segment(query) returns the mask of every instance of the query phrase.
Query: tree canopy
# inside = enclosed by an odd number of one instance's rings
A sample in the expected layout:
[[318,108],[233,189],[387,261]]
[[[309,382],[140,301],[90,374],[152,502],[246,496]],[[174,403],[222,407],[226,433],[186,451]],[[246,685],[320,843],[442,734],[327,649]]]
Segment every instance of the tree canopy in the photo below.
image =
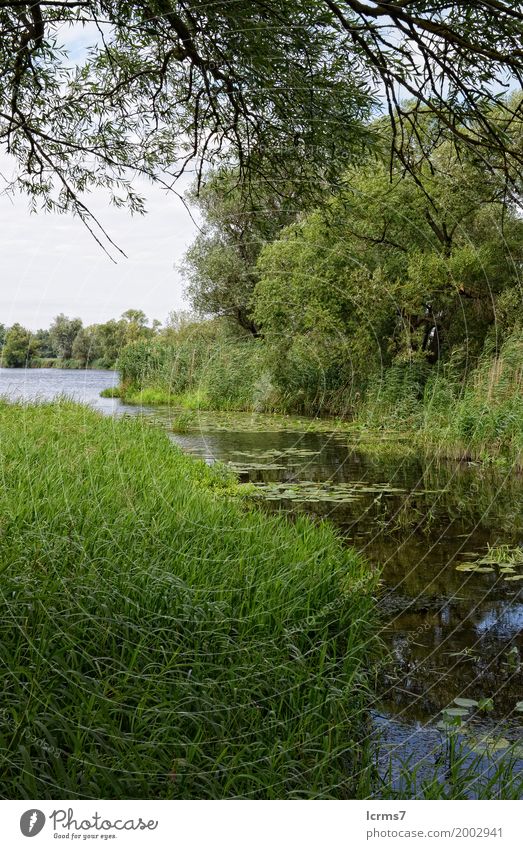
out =
[[[393,126],[392,151],[405,159],[413,132],[418,135],[422,152],[430,143],[419,129],[419,117],[434,116],[442,132],[458,136],[489,164],[509,170],[510,162],[522,162],[521,146],[513,143],[506,127],[521,117],[520,105],[503,107],[496,119],[486,107],[501,103],[508,88],[521,85],[523,6],[502,0],[362,2],[358,0],[296,0],[276,3],[271,0],[203,3],[186,0],[141,0],[135,3],[106,0],[46,0],[30,3],[1,1],[0,6],[0,141],[17,163],[12,185],[26,189],[38,203],[52,209],[76,211],[94,232],[101,235],[86,203],[86,194],[95,184],[109,188],[114,201],[140,211],[143,201],[133,190],[132,177],[139,173],[170,186],[191,162],[201,175],[208,162],[234,161],[242,180],[254,172],[277,186],[288,179],[305,180],[311,188],[339,174],[339,163],[373,141],[367,120],[383,103]],[[92,47],[79,56],[74,39],[86,25],[94,32]]]
[[506,202],[502,186],[475,165],[459,157],[454,146],[446,142],[435,148],[430,162],[421,163],[415,176],[403,174],[400,168],[391,176],[384,162],[354,168],[346,174],[346,186],[323,207],[284,230],[279,239],[263,248],[258,263],[259,280],[253,294],[253,313],[272,355],[273,369],[277,383],[289,391],[313,394],[342,392],[347,399],[351,386],[355,398],[389,366],[419,364],[423,371],[435,363],[452,361],[464,373],[476,364],[488,338],[493,349],[501,344],[505,330],[503,316],[507,311],[506,331],[510,332],[521,306],[520,278],[523,223],[516,209]]

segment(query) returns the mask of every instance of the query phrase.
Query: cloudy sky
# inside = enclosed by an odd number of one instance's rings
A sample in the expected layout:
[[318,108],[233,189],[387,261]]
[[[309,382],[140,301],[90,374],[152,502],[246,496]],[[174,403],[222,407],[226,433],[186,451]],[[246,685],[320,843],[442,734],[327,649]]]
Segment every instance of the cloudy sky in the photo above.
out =
[[54,316],[61,311],[70,316],[80,316],[86,324],[103,321],[118,316],[128,308],[143,309],[149,317],[164,320],[170,310],[187,307],[183,297],[184,282],[175,267],[196,235],[196,227],[180,199],[148,185],[137,187],[148,198],[146,215],[132,217],[124,210],[110,207],[103,195],[92,194],[89,205],[111,237],[127,254],[128,258],[120,257],[115,266],[95,242],[78,218],[41,213],[37,215],[28,212],[28,199],[22,195],[11,199],[0,194],[0,322],[8,326],[17,321],[32,329],[48,326]]
[[[68,216],[29,213],[27,196],[9,198],[0,193],[0,322],[8,326],[17,321],[32,329],[48,326],[55,315],[61,311],[72,317],[80,316],[86,325],[119,316],[128,308],[144,309],[149,318],[165,319],[170,310],[188,307],[183,298],[184,283],[175,267],[196,235],[197,229],[180,199],[148,184],[138,182],[135,187],[147,200],[147,215],[132,217],[124,210],[110,207],[103,193],[93,193],[87,200],[90,209],[128,258],[120,257],[115,266],[92,238],[79,219]],[[98,29],[92,25],[61,28],[60,37],[67,48],[72,61],[81,61],[87,47],[99,39]],[[0,159],[0,176],[12,174],[13,165],[4,154]],[[178,189],[182,193],[190,182],[188,178]]]

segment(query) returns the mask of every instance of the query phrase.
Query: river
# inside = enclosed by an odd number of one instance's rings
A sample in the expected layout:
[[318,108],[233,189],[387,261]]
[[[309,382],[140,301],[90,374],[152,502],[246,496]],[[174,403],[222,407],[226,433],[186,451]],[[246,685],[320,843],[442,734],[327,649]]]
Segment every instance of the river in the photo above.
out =
[[[522,716],[513,709],[523,697],[522,661],[523,645],[523,518],[523,476],[470,464],[433,462],[392,453],[387,459],[348,444],[347,433],[333,431],[315,432],[304,418],[302,426],[287,429],[282,418],[261,415],[204,413],[186,417],[187,434],[172,435],[171,426],[177,410],[129,407],[114,399],[100,399],[99,391],[118,382],[115,372],[58,370],[0,370],[0,394],[19,399],[52,398],[63,395],[91,405],[107,414],[140,413],[166,429],[182,449],[209,462],[221,461],[230,465],[242,479],[258,486],[261,502],[269,509],[294,513],[300,510],[335,522],[349,543],[382,569],[381,632],[388,660],[379,671],[379,698],[373,712],[373,732],[381,737],[380,754],[400,764],[413,759],[429,770],[440,755],[442,734],[437,726],[445,709],[456,706],[455,699],[489,700],[485,712],[469,721],[466,707],[458,720],[475,744],[484,734],[492,741],[522,742]],[[504,546],[522,554],[520,564],[502,566],[476,562]]]

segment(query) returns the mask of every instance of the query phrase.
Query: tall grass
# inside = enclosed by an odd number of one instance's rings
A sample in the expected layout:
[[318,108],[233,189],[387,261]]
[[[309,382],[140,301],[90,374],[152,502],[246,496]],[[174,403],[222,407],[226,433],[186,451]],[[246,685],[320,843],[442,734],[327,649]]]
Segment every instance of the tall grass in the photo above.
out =
[[[507,457],[518,467],[523,469],[523,337],[521,333],[516,333],[507,339],[499,353],[493,355],[485,354],[480,363],[465,386],[462,394],[449,408],[446,420],[433,441],[438,451],[453,455],[483,459],[492,456]],[[428,432],[428,422],[424,430]]]
[[523,334],[518,330],[507,336],[500,350],[492,350],[487,337],[483,355],[471,364],[462,350],[458,349],[435,365],[430,365],[419,352],[409,360],[392,363],[373,379],[355,400],[352,384],[341,368],[323,369],[306,349],[305,342],[293,348],[293,356],[284,360],[264,341],[236,335],[217,321],[194,325],[191,331],[174,336],[169,343],[161,339],[139,342],[123,350],[119,364],[122,376],[122,398],[133,403],[154,404],[167,403],[192,409],[260,411],[351,417],[356,426],[366,430],[412,435],[412,444],[433,454],[452,459],[487,459],[506,458],[523,469]]
[[197,325],[192,333],[189,328],[166,339],[143,340],[127,347],[121,353],[118,364],[122,383],[122,397],[130,403],[169,404],[215,410],[245,410],[266,409],[268,398],[259,398],[263,383],[263,350],[260,342],[249,336],[232,333],[226,325],[217,321]]
[[406,363],[388,368],[357,410],[356,421],[364,427],[411,435],[413,444],[419,449],[444,458],[489,460],[506,459],[516,468],[523,469],[523,336],[519,331],[507,338],[499,352],[486,351],[465,379],[451,361],[442,364],[435,370],[420,362]]
[[523,796],[523,772],[521,768],[521,759],[515,752],[476,754],[450,733],[439,752],[434,752],[432,757],[420,759],[414,756],[402,760],[390,758],[385,768],[379,766],[369,767],[368,789],[367,796],[385,799],[463,800],[467,799],[484,800],[521,800]]
[[184,456],[162,432],[133,419],[115,421],[66,402],[49,405],[0,405],[0,537],[1,601],[0,678],[3,697],[0,712],[1,789],[6,798],[274,798],[349,797],[356,793],[363,722],[368,702],[368,672],[372,656],[373,574],[355,552],[343,548],[332,527],[297,518],[294,524],[243,506],[234,494],[236,485],[227,472]]

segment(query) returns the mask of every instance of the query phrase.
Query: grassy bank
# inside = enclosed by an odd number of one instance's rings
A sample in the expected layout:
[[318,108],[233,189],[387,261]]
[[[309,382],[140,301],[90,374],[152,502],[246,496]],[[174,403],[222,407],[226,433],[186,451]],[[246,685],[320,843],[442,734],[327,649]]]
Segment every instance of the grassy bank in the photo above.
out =
[[411,443],[419,452],[448,459],[501,463],[510,464],[514,469],[523,470],[523,335],[518,332],[509,337],[498,351],[492,352],[487,349],[465,381],[450,362],[432,371],[418,364],[389,370],[373,389],[357,411],[355,423],[359,432],[377,434],[386,430],[388,434],[408,435]]
[[45,358],[46,357],[33,357],[27,361],[25,365],[19,365],[13,366],[0,362],[0,366],[4,368],[14,368],[47,369],[52,368],[74,370],[84,370],[89,369],[102,370],[113,369],[115,365],[109,366],[103,360],[96,360],[88,364],[79,360],[73,359]]
[[76,359],[47,358],[41,357],[33,357],[28,363],[28,368],[53,368],[79,370],[92,369],[103,370],[111,367],[101,360],[94,360],[88,364]]
[[[497,349],[487,340],[483,354],[467,367],[457,358],[432,365],[420,358],[407,360],[384,369],[372,380],[364,393],[354,396],[352,384],[336,395],[322,393],[321,382],[301,371],[288,393],[279,385],[270,370],[271,353],[262,340],[230,338],[215,330],[211,333],[208,328],[181,339],[177,345],[158,341],[143,343],[125,349],[120,359],[122,383],[117,391],[124,401],[134,404],[166,405],[187,410],[262,412],[332,418],[336,428],[347,429],[353,439],[362,439],[371,450],[381,450],[386,435],[385,448],[389,453],[395,437],[399,447],[445,458],[509,463],[523,470],[523,336],[516,330]],[[309,399],[306,405],[300,401],[299,384]],[[315,402],[310,401],[315,384]]]
[[102,798],[343,797],[357,795],[361,732],[367,705],[373,610],[371,590],[375,580],[357,554],[342,547],[331,527],[298,518],[294,524],[241,505],[229,474],[184,456],[163,433],[135,420],[115,421],[73,404],[22,406],[0,405],[2,623],[0,740],[3,796],[21,798]]

